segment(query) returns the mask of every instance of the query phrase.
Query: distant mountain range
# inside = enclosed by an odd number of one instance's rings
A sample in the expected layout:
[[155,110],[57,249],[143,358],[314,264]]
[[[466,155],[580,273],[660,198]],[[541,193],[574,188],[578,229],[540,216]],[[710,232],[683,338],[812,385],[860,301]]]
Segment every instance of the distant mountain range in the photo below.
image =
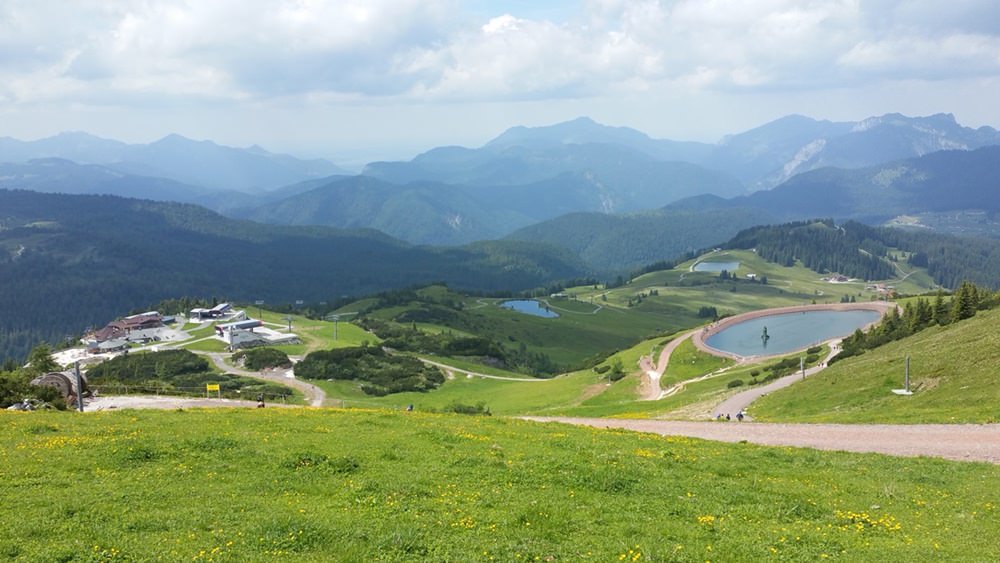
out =
[[79,132],[68,132],[36,141],[21,141],[8,137],[0,137],[0,163],[24,163],[36,159],[59,158],[82,164],[97,164],[132,176],[165,178],[181,183],[214,190],[236,191],[258,193],[310,179],[348,173],[332,163],[322,159],[302,160],[287,155],[271,153],[257,146],[246,148],[236,148],[219,145],[209,141],[196,141],[174,134],[149,144],[128,144]]
[[[591,262],[599,272],[636,264],[661,252],[701,245],[696,232],[712,233],[694,219],[696,211],[712,210],[720,241],[758,213],[760,220],[819,216],[860,217],[929,211],[920,206],[947,190],[986,185],[989,176],[977,176],[979,169],[951,170],[947,162],[923,161],[930,169],[900,162],[930,156],[941,149],[968,152],[1000,144],[1000,133],[991,127],[961,127],[949,113],[917,118],[891,114],[854,122],[820,121],[801,116],[788,116],[713,144],[654,139],[636,129],[604,126],[586,117],[545,127],[513,127],[479,148],[438,147],[404,162],[372,162],[360,176],[349,176],[329,162],[273,154],[256,147],[237,149],[171,135],[150,145],[128,145],[79,133],[68,133],[30,143],[0,138],[0,178],[0,187],[67,193],[99,193],[201,204],[232,217],[274,224],[376,229],[413,244],[454,245],[506,237],[552,241],[584,254],[609,255],[618,244],[609,242],[618,233],[631,232],[627,224],[642,225],[637,232],[661,229],[655,236],[633,234],[632,246],[650,240],[649,248],[616,252],[613,261]],[[903,181],[923,183],[918,196],[909,199],[900,191]],[[668,225],[691,224],[682,235],[672,234]],[[571,213],[556,226],[539,224]],[[976,204],[978,187],[963,202]],[[917,170],[909,176],[898,171],[899,165]],[[710,194],[726,200],[693,199]],[[603,213],[606,218],[590,218],[585,213]]]
[[[798,115],[791,115],[739,134],[728,136],[716,144],[653,139],[639,131],[625,127],[608,127],[584,117],[546,127],[513,127],[478,149],[443,147],[419,155],[409,162],[378,162],[369,164],[362,173],[398,183],[420,180],[432,180],[450,183],[501,184],[523,183],[527,177],[534,181],[545,171],[565,171],[573,169],[572,149],[593,145],[620,152],[608,156],[620,158],[621,152],[641,154],[656,161],[684,162],[706,168],[739,180],[745,193],[773,187],[799,173],[824,167],[858,168],[950,149],[970,150],[1000,143],[1000,132],[990,127],[970,128],[959,125],[951,114],[938,114],[926,117],[909,117],[898,114],[889,114],[854,122],[821,121]],[[725,197],[732,195],[718,191],[702,191]],[[605,164],[598,160],[590,165],[595,170]],[[592,158],[592,153],[585,153],[585,158]]]
[[654,261],[674,258],[681,253],[722,243],[743,229],[757,225],[819,217],[861,220],[872,223],[881,223],[898,216],[931,213],[975,211],[987,212],[980,222],[1000,212],[1000,146],[989,146],[970,151],[956,150],[934,152],[923,156],[855,170],[825,168],[799,174],[776,188],[728,199],[707,195],[684,199],[652,212],[617,215],[594,213],[569,214],[525,227],[509,235],[510,239],[543,242],[568,249],[579,255],[593,271],[604,273],[631,269]]

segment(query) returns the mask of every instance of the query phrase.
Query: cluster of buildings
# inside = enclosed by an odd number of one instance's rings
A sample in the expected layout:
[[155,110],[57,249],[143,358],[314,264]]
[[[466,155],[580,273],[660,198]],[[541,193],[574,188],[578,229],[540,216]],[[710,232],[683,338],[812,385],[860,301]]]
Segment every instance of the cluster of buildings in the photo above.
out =
[[[155,310],[112,321],[102,328],[91,332],[84,336],[83,342],[89,355],[103,354],[127,349],[130,344],[154,342],[187,338],[186,334],[169,328],[177,320],[172,316],[164,316]],[[223,321],[214,326],[217,337],[224,341],[230,350],[260,346],[269,346],[300,343],[299,338],[293,334],[280,332],[264,327],[262,321],[249,318],[244,310],[233,310],[231,303],[222,303],[210,308],[195,308],[190,311],[188,320],[195,322]]]
[[262,320],[248,319],[244,313],[241,319],[229,323],[216,325],[215,330],[220,338],[226,342],[230,351],[234,351],[238,349],[260,346],[272,346],[288,344],[296,344],[302,342],[295,334],[278,332],[264,327]]
[[83,341],[87,348],[88,353],[95,354],[124,350],[131,343],[142,343],[159,340],[161,330],[166,324],[171,324],[176,320],[171,316],[162,316],[157,310],[129,316],[111,322],[101,329],[92,332],[84,336]]

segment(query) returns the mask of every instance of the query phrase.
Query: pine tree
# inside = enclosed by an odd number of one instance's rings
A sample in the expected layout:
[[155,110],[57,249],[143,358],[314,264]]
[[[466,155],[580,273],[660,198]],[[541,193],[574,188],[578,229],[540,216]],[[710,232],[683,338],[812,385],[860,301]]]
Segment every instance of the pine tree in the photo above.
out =
[[970,281],[963,281],[953,300],[951,315],[952,322],[963,320],[975,316],[978,305],[978,299],[979,295],[978,290]]

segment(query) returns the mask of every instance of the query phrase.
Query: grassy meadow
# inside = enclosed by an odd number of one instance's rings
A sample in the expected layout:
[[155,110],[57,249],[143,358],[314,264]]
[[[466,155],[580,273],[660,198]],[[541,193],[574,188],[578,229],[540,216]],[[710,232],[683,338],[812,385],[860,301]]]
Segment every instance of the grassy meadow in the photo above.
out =
[[825,560],[857,561],[1000,560],[999,467],[983,464],[705,442],[694,439],[459,415],[324,409],[241,409],[237,410],[132,411],[93,413],[0,413],[0,490],[8,501],[8,517],[0,520],[0,557],[16,561],[284,561],[492,561],[704,561]]

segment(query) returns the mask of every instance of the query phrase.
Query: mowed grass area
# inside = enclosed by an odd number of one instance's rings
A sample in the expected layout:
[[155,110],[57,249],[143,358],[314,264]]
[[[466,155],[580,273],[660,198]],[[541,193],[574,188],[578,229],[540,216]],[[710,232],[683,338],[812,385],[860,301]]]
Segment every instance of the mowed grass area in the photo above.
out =
[[[700,307],[715,307],[720,315],[741,313],[753,310],[815,302],[820,303],[837,303],[845,296],[860,301],[868,301],[878,297],[877,292],[865,288],[870,284],[860,280],[842,283],[832,283],[821,280],[824,276],[799,265],[787,267],[765,261],[751,251],[732,250],[707,254],[679,265],[674,269],[648,273],[634,279],[627,285],[609,290],[587,286],[573,288],[567,291],[583,301],[594,300],[613,307],[623,307],[635,311],[687,317],[687,326],[695,326],[705,320],[695,317]],[[897,263],[899,277],[882,281],[903,293],[913,294],[925,292],[936,286],[925,273],[902,262]],[[732,273],[741,281],[719,281],[718,273],[689,271],[697,261],[723,262],[740,262],[739,268]],[[768,280],[767,284],[747,282],[749,273]],[[629,299],[634,304],[628,308]]]
[[[1000,421],[1000,333],[996,330],[1000,317],[1000,310],[980,311],[975,317],[952,325],[927,329],[915,335],[836,363],[813,378],[762,398],[753,404],[750,411],[756,420],[861,423],[886,422],[909,423],[983,423]],[[906,356],[911,356],[911,396],[896,396],[891,390],[903,388]]]
[[711,355],[697,349],[689,337],[672,352],[666,371],[661,378],[661,387],[668,387],[673,384],[713,372],[734,364],[734,360]]
[[238,410],[131,411],[96,413],[0,413],[0,489],[5,499],[20,499],[0,522],[0,556],[15,561],[105,560],[110,561],[361,561],[710,561],[819,560],[908,562],[934,560],[1000,560],[999,467],[982,464],[706,442],[699,440],[504,419],[374,411],[242,409]]

